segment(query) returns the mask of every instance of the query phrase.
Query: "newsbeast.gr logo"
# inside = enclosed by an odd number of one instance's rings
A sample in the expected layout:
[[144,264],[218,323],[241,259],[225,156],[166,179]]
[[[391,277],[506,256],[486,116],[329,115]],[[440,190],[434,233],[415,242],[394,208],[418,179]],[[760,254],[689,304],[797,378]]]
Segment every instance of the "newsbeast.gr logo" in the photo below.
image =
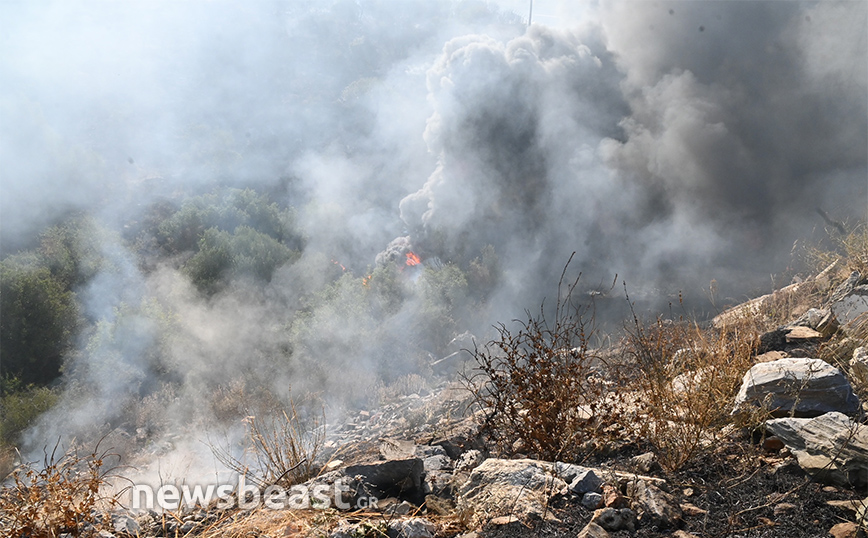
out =
[[164,484],[156,488],[145,484],[134,484],[131,488],[131,510],[162,510],[173,511],[183,507],[191,509],[197,506],[210,506],[213,502],[218,509],[238,508],[247,510],[263,507],[276,510],[293,509],[325,509],[333,507],[344,510],[369,508],[376,505],[378,498],[366,496],[357,498],[354,504],[346,501],[349,496],[350,488],[338,480],[331,484],[315,484],[310,486],[296,485],[289,488],[273,485],[261,490],[257,486],[245,484],[244,475],[240,475],[237,484],[183,485]]

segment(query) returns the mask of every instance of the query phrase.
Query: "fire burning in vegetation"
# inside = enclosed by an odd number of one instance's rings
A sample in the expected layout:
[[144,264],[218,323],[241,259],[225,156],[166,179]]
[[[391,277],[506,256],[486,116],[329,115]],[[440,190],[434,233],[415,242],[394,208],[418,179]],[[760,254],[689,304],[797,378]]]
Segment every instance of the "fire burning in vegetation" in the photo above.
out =
[[406,252],[406,266],[415,266],[421,264],[421,260],[418,255],[412,252]]

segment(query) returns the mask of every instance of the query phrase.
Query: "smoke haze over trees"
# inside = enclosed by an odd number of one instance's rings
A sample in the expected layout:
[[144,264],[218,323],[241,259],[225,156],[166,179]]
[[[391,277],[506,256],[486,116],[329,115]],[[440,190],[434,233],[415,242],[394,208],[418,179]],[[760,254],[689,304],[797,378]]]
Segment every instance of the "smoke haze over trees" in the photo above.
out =
[[[579,12],[561,4],[534,26],[493,1],[343,1],[329,2],[7,2],[0,5],[0,241],[2,268],[2,373],[23,382],[57,382],[60,401],[23,438],[35,448],[49,438],[121,426],[163,432],[229,413],[213,396],[261,388],[283,399],[291,393],[319,392],[337,408],[368,402],[376,386],[424,369],[467,329],[482,337],[495,321],[511,319],[549,294],[571,252],[586,284],[607,288],[617,273],[639,297],[664,305],[682,290],[690,308],[710,310],[702,291],[716,278],[727,298],[768,291],[770,275],[789,266],[794,242],[814,239],[825,225],[815,208],[844,223],[866,218],[868,203],[868,4],[861,2],[599,2]],[[29,323],[43,332],[52,349],[41,348],[21,332]],[[419,267],[405,264],[408,251],[422,258]],[[45,370],[23,369],[37,355]],[[42,309],[21,306],[28,292]]]

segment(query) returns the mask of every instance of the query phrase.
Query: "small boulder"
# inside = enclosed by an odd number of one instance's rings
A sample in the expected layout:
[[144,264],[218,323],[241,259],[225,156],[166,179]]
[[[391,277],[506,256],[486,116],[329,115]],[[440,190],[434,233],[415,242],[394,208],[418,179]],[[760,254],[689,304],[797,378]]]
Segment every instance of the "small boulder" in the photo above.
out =
[[797,459],[799,466],[816,480],[837,485],[863,486],[868,484],[868,426],[856,423],[842,413],[831,412],[812,419],[802,418],[783,418],[770,420],[765,423],[766,430],[780,439]]
[[815,417],[831,411],[854,414],[860,409],[860,403],[849,382],[840,370],[820,359],[804,358],[786,358],[770,362],[755,364],[745,375],[739,392],[736,398],[733,415],[741,414],[751,407],[765,406],[773,416],[780,417],[792,415],[799,417]]
[[416,504],[421,504],[425,495],[422,478],[424,467],[422,460],[418,458],[410,458],[406,459],[397,459],[349,466],[342,470],[348,476],[376,492],[376,497],[388,497],[392,496],[402,499],[406,499]]
[[552,463],[528,459],[508,460],[491,458],[486,460],[472,471],[468,480],[461,487],[457,495],[459,511],[466,511],[472,513],[476,524],[501,516],[515,516],[522,520],[544,518],[548,501],[552,496],[566,490],[567,484],[555,475]]

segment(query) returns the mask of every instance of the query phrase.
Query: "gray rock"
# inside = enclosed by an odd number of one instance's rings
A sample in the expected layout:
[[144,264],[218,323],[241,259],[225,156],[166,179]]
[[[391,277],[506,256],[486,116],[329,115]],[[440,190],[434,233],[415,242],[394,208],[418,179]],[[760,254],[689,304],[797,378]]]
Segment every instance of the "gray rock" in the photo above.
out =
[[641,473],[649,473],[660,469],[660,465],[657,461],[655,452],[647,452],[640,455],[632,457],[630,461],[636,470]]
[[574,477],[569,486],[570,491],[578,495],[582,495],[589,492],[599,492],[604,481],[591,469],[585,469]]
[[831,309],[823,309],[811,308],[793,323],[789,324],[789,328],[799,326],[808,327],[815,330],[820,333],[823,337],[828,338],[838,330],[839,326],[837,319]]
[[380,439],[379,451],[382,457],[387,460],[401,460],[416,457],[416,446],[414,442],[410,440],[396,439]]
[[426,471],[424,481],[424,488],[426,495],[430,495],[451,496],[454,479],[453,475],[449,471],[435,470]]
[[670,528],[676,526],[682,517],[682,510],[678,502],[670,495],[654,485],[638,480],[628,484],[627,493],[632,499],[632,505],[637,513],[637,518],[640,524],[662,528]]
[[116,533],[127,534],[132,536],[136,536],[141,532],[141,528],[138,522],[133,518],[127,515],[119,514],[112,514],[112,525],[113,529]]
[[800,418],[783,418],[770,420],[765,423],[766,430],[781,439],[797,459],[800,467],[816,480],[837,485],[862,486],[868,484],[868,427],[854,422],[844,414],[837,412],[831,412],[812,419]]
[[[848,280],[837,289],[831,301],[831,309],[840,323],[846,330],[846,326],[865,314],[868,310],[868,285],[863,284],[861,278],[858,273],[854,272]],[[854,278],[862,285],[851,285]]]
[[592,492],[588,492],[583,495],[581,503],[586,508],[590,510],[595,510],[600,507],[603,501],[602,493]]
[[420,505],[425,495],[422,485],[423,461],[417,458],[408,458],[375,462],[367,464],[348,466],[342,471],[348,476],[372,488],[379,493],[378,497],[387,497],[392,496],[408,500]]
[[622,530],[626,530],[631,532],[635,530],[636,515],[630,508],[604,508],[595,511],[592,517],[591,522],[596,524],[608,531],[614,532]]
[[484,460],[484,455],[478,450],[472,449],[460,455],[455,466],[456,471],[469,471],[481,464]]
[[520,519],[537,519],[545,516],[548,500],[555,494],[565,491],[568,484],[554,474],[554,464],[535,460],[525,459],[514,460],[488,459],[473,470],[469,478],[461,487],[458,493],[458,510],[470,512],[476,524],[501,516],[514,516]]
[[427,520],[422,518],[412,518],[410,519],[394,521],[390,522],[387,534],[391,538],[434,538],[437,528],[434,524]]
[[438,445],[417,445],[415,448],[415,456],[420,458],[424,460],[425,459],[434,456],[448,456],[448,454],[442,446]]
[[427,472],[431,471],[449,469],[451,466],[451,461],[448,456],[444,455],[437,455],[426,457],[423,461],[424,470]]
[[807,358],[785,358],[773,361],[754,365],[745,375],[739,392],[736,398],[733,416],[742,413],[753,407],[765,406],[776,418],[791,415],[801,417],[814,417],[833,411],[854,415],[860,408],[859,401],[846,377],[836,368],[822,360]]

